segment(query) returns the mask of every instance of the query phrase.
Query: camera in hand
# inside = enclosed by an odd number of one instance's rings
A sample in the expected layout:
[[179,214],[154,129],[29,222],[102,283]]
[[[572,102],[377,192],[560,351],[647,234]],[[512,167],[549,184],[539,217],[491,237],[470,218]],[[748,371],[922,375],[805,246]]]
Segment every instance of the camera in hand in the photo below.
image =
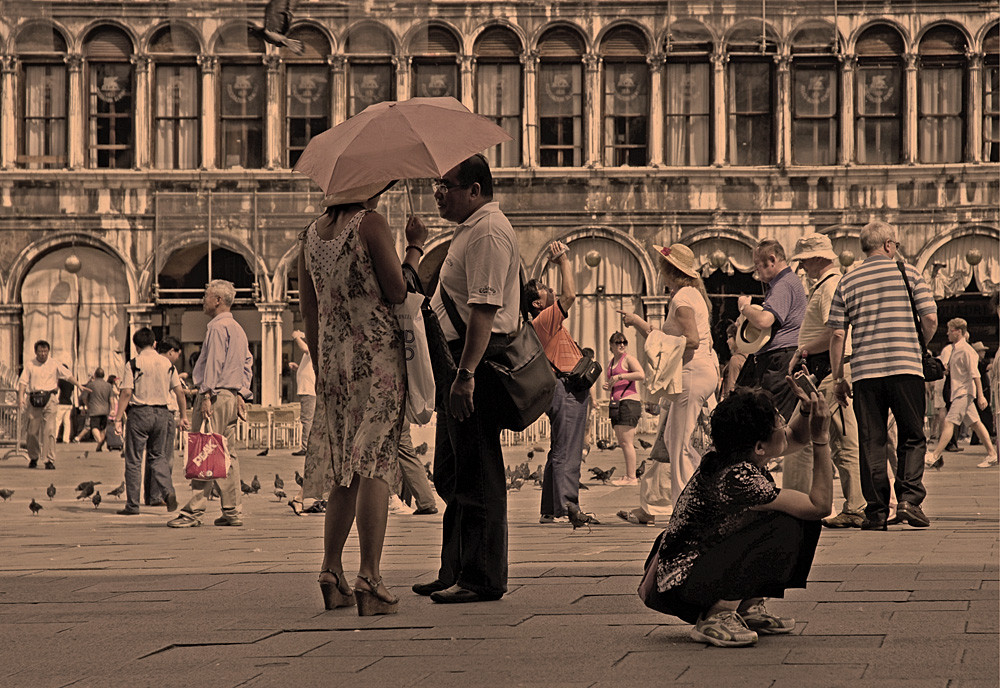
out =
[[802,365],[799,371],[794,374],[793,378],[800,389],[809,397],[814,393],[819,395],[817,378],[806,369],[805,365]]

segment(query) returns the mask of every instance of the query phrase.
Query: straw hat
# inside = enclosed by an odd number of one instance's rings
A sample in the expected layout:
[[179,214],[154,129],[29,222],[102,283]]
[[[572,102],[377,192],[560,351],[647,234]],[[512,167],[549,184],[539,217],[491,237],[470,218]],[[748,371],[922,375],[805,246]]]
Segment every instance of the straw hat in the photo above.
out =
[[323,206],[328,207],[339,205],[362,203],[375,196],[383,192],[393,185],[395,181],[383,182],[372,183],[351,189],[335,192],[326,196],[323,201]]
[[670,264],[684,274],[694,278],[699,276],[694,264],[694,255],[690,248],[682,244],[676,243],[668,247],[659,246],[654,244],[653,248]]
[[832,261],[837,260],[838,256],[834,251],[832,245],[831,240],[825,235],[817,233],[810,233],[797,240],[793,254],[788,261],[798,261],[810,258],[817,257],[825,258]]
[[[750,323],[742,313],[736,321],[736,331],[734,348],[739,352],[748,355],[756,353],[766,345],[772,338],[772,328],[761,330]],[[751,304],[746,308],[757,311],[763,312],[762,306],[755,304]]]

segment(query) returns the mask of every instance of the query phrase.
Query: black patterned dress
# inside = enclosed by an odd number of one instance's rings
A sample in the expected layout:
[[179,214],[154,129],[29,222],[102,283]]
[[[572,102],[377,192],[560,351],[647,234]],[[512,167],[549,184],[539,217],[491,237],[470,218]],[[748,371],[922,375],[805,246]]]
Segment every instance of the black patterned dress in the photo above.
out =
[[328,241],[318,235],[315,222],[305,232],[305,260],[315,288],[318,307],[319,350],[316,411],[305,458],[303,492],[305,498],[326,499],[332,485],[349,486],[355,474],[384,480],[394,492],[398,491],[401,478],[397,456],[404,409],[406,382],[403,341],[392,306],[384,301],[368,251],[360,239],[358,228],[367,211],[359,211],[337,237]]

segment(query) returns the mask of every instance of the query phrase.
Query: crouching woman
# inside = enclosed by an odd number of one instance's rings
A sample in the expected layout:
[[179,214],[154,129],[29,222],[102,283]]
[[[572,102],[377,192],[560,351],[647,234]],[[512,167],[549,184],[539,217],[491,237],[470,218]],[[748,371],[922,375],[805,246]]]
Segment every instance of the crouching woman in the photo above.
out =
[[[759,635],[789,633],[794,629],[794,620],[769,614],[764,605],[764,597],[782,597],[786,588],[805,588],[820,531],[820,519],[829,515],[832,505],[832,468],[828,444],[830,413],[822,396],[805,397],[788,378],[800,398],[800,405],[787,426],[768,392],[758,389],[738,389],[718,405],[711,418],[712,450],[703,457],[699,468],[682,492],[667,527],[658,538],[647,561],[639,593],[647,606],[695,625],[690,635],[696,640],[722,647],[754,645]],[[789,489],[778,489],[766,467],[770,460],[797,449],[808,442],[812,443],[814,460],[812,484],[808,494]]]

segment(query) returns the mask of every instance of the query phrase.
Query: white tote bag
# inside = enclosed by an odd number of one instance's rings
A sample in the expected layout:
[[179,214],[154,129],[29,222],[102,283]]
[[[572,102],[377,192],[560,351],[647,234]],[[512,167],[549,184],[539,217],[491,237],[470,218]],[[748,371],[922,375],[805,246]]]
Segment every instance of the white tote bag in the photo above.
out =
[[394,308],[404,341],[407,378],[407,395],[405,411],[406,421],[422,425],[430,421],[434,410],[435,400],[435,385],[421,306],[425,297],[421,294],[411,292],[407,294],[406,300]]

